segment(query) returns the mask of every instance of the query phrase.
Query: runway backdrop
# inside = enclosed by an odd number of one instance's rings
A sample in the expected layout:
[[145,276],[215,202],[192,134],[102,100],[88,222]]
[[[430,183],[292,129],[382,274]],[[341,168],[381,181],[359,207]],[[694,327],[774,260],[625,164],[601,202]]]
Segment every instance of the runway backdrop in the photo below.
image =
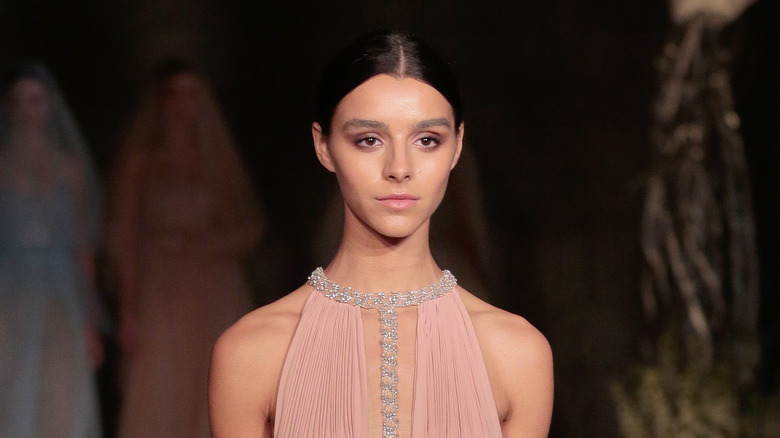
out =
[[[291,253],[279,288],[261,291],[261,302],[296,288],[315,265],[328,261],[314,258],[311,245],[336,182],[315,160],[310,139],[313,91],[317,75],[327,57],[355,36],[374,28],[395,27],[410,30],[429,41],[455,64],[464,95],[467,145],[476,169],[492,253],[488,295],[495,304],[527,317],[550,338],[556,361],[556,401],[551,437],[617,437],[614,409],[607,387],[609,380],[623,375],[634,358],[642,323],[638,282],[642,264],[639,248],[639,222],[643,200],[643,174],[648,168],[650,107],[657,86],[654,65],[669,27],[664,1],[652,0],[458,2],[452,1],[277,2],[224,0],[71,1],[5,0],[0,4],[0,66],[18,58],[37,57],[51,65],[106,177],[119,133],[153,66],[169,55],[182,56],[200,63],[214,85],[270,217],[273,234]],[[735,87],[753,173],[765,307],[778,309],[778,219],[778,101],[778,32],[780,21],[777,2],[763,0],[736,24],[736,39],[749,42],[738,59]],[[764,333],[780,338],[778,326],[765,317]],[[767,360],[777,366],[777,343],[769,343]],[[109,398],[105,411],[110,416],[117,400]]]

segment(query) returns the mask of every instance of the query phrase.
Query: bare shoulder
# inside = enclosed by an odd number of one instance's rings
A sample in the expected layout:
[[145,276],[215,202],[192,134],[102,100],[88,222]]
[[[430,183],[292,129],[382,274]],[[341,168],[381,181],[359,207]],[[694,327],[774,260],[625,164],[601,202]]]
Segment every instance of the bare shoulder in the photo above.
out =
[[[268,424],[275,408],[275,398],[287,350],[294,334],[310,288],[304,286],[276,301],[247,314],[221,335],[213,349],[209,382],[209,407],[214,436],[242,436],[246,435],[263,436],[260,428]],[[240,432],[234,427],[242,427]]]
[[513,361],[542,361],[551,360],[551,352],[549,344],[544,335],[523,317],[509,312],[494,306],[478,298],[464,290],[461,290],[461,296],[479,338],[483,353],[500,354],[503,359]]
[[213,354],[216,360],[230,361],[232,365],[264,370],[266,374],[275,369],[277,364],[280,369],[290,342],[293,336],[299,320],[303,306],[308,295],[308,286],[303,286],[298,289],[274,302],[250,312],[242,318],[222,334],[215,345]]
[[275,342],[280,334],[295,329],[310,288],[309,286],[303,286],[274,302],[250,312],[223,333],[219,342],[231,344],[235,343],[240,345],[246,343],[253,344],[258,341],[265,342]]
[[524,318],[491,305],[477,298],[466,291],[461,291],[462,298],[476,332],[487,368],[505,435],[510,436],[546,436],[552,411],[553,391],[553,362],[551,348],[545,336]]

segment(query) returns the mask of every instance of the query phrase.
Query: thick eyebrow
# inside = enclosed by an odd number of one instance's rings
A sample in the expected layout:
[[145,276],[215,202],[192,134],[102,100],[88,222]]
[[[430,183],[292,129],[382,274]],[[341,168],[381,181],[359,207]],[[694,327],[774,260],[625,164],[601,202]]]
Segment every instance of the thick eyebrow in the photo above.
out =
[[[344,123],[344,129],[355,128],[368,128],[380,130],[388,128],[384,122],[365,119],[352,119]],[[425,129],[437,126],[443,126],[449,128],[450,124],[448,118],[440,118],[425,120],[420,122],[415,125],[416,129]]]
[[446,118],[438,118],[426,120],[419,122],[416,126],[417,129],[425,129],[437,126],[443,126],[449,128],[450,126],[449,120]]
[[355,128],[368,128],[380,130],[387,130],[387,125],[384,123],[379,121],[362,119],[352,119],[344,123],[344,129]]

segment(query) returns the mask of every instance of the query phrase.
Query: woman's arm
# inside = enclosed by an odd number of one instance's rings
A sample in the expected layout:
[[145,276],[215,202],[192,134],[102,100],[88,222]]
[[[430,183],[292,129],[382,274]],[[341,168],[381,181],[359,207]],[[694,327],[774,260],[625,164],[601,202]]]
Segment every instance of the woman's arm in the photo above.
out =
[[209,416],[213,438],[239,438],[246,437],[260,438],[272,436],[268,405],[263,394],[268,389],[261,386],[258,381],[263,380],[262,357],[257,346],[252,344],[252,336],[234,328],[221,336],[213,349],[209,380]]
[[140,218],[141,187],[146,164],[146,154],[140,149],[122,151],[113,172],[109,195],[107,234],[106,238],[110,257],[117,277],[117,286],[119,310],[119,340],[123,353],[131,357],[137,354],[137,318],[134,306],[134,297],[138,274],[136,264],[138,257],[138,240],[139,234],[138,225]]
[[68,153],[64,157],[64,170],[73,202],[74,210],[73,222],[75,227],[76,237],[76,256],[80,270],[85,282],[83,289],[83,295],[86,317],[86,339],[92,367],[96,369],[102,365],[105,353],[100,331],[100,323],[104,311],[97,293],[95,261],[95,246],[93,229],[98,221],[89,214],[98,210],[97,206],[88,204],[92,202],[97,202],[97,199],[91,199],[87,194],[90,189],[96,189],[87,187],[85,164]]
[[507,346],[504,353],[507,362],[501,368],[503,387],[509,402],[509,409],[502,423],[502,430],[505,438],[548,437],[553,405],[553,363],[551,350],[548,341],[540,332],[523,320],[507,336]]
[[248,438],[273,437],[273,418],[276,396],[285,356],[299,317],[299,313],[287,312],[277,302],[253,312],[243,318],[221,336],[213,349],[209,380],[209,415],[213,438]]
[[494,310],[483,312],[473,318],[482,349],[501,419],[501,426],[505,438],[542,438],[548,436],[553,404],[553,363],[551,349],[545,337],[524,318],[493,308]]

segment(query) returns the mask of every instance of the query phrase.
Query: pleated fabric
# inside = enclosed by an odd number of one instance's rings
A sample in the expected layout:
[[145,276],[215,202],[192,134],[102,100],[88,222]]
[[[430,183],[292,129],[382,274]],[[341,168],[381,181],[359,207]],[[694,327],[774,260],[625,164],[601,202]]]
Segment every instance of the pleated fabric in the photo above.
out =
[[500,438],[502,434],[492,390],[476,333],[458,291],[454,290],[439,298],[421,303],[418,310],[412,438],[436,437],[441,438],[478,437]]
[[[368,425],[365,348],[360,307],[331,300],[315,290],[308,298],[284,364],[277,399],[274,436],[278,438],[325,437],[368,437]],[[501,430],[487,371],[474,328],[457,290],[453,290],[441,297],[422,303],[418,308],[415,375],[413,405],[412,438],[501,438]]]
[[364,438],[368,436],[366,369],[363,330],[360,309],[356,306],[335,302],[315,290],[307,300],[283,367],[278,393],[274,429],[274,437],[302,438],[307,437],[338,438]]

